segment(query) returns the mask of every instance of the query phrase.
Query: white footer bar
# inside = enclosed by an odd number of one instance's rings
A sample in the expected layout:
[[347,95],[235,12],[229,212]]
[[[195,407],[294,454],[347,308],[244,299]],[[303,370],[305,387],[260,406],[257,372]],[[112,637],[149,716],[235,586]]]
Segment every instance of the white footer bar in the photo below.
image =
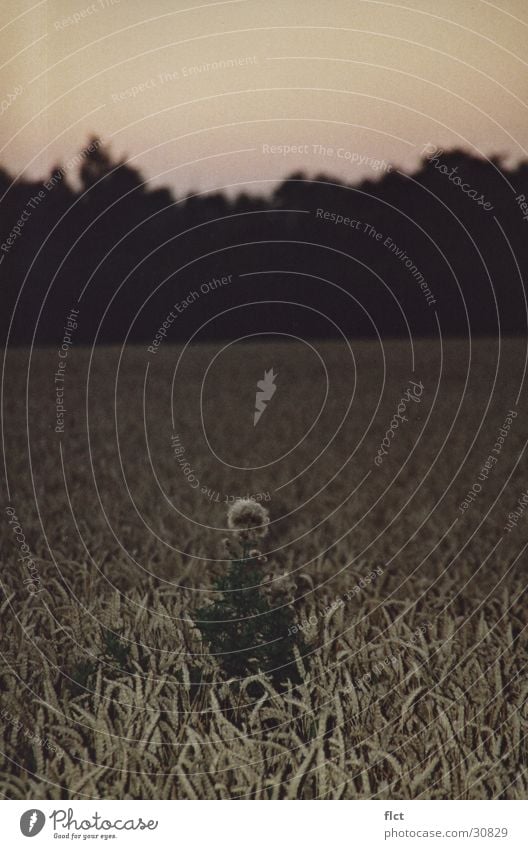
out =
[[35,848],[75,844],[123,847],[169,847],[187,849],[326,849],[330,846],[339,849],[367,849],[428,846],[435,847],[495,847],[499,849],[528,849],[528,801],[341,801],[265,802],[245,801],[235,805],[227,801],[83,801],[37,801],[33,802],[3,801],[0,808],[2,826],[1,843],[6,847],[30,846]]

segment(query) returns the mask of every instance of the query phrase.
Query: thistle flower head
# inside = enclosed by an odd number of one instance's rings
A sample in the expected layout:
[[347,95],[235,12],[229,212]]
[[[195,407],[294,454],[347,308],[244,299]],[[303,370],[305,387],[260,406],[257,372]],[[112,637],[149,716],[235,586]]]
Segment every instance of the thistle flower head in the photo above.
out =
[[250,498],[236,500],[229,508],[227,516],[228,526],[235,534],[239,539],[245,542],[254,542],[265,537],[268,532],[268,526],[270,521],[268,512],[264,506]]

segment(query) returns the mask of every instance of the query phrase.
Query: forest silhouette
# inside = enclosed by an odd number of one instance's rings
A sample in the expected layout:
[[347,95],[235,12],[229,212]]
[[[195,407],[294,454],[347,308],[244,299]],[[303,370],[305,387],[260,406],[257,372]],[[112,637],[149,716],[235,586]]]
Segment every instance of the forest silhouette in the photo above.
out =
[[[74,306],[79,312],[75,344],[150,344],[172,308],[175,317],[167,328],[166,343],[234,338],[253,333],[282,333],[305,338],[431,336],[525,334],[527,325],[522,269],[528,267],[528,219],[523,204],[528,194],[528,162],[509,169],[499,157],[487,160],[454,149],[422,161],[414,173],[378,173],[353,185],[341,183],[325,174],[294,173],[271,190],[266,182],[260,194],[190,193],[179,197],[171,188],[151,188],[139,171],[123,160],[114,160],[107,146],[94,137],[79,156],[75,172],[57,165],[45,180],[16,179],[4,169],[0,170],[1,221],[0,280],[3,294],[2,341],[17,345],[56,345],[62,340],[66,318]],[[229,286],[214,283],[230,275]]]

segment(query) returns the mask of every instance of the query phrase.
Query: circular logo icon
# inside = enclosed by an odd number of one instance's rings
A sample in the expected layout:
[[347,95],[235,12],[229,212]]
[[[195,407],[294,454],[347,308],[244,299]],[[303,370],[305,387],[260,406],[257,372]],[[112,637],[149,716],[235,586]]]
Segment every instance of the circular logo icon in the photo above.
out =
[[33,837],[40,833],[40,832],[44,826],[46,818],[44,813],[38,809],[31,809],[22,814],[20,821],[20,829],[23,835],[27,837]]

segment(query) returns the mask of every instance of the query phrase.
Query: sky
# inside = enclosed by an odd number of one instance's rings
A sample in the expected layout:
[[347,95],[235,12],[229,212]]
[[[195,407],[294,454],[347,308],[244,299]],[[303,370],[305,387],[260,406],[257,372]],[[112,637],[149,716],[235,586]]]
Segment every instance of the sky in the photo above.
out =
[[311,176],[324,173],[349,182],[381,176],[388,165],[408,171],[417,166],[425,146],[462,147],[480,156],[503,155],[509,164],[528,156],[528,0],[402,0],[396,3],[374,0],[232,0],[205,3],[198,0],[56,0],[52,2],[2,0],[0,12],[2,126],[0,164],[22,177],[44,177],[57,162],[65,167],[96,133],[117,157],[127,157],[152,186],[170,185],[177,194],[215,189],[261,192],[299,168]]

